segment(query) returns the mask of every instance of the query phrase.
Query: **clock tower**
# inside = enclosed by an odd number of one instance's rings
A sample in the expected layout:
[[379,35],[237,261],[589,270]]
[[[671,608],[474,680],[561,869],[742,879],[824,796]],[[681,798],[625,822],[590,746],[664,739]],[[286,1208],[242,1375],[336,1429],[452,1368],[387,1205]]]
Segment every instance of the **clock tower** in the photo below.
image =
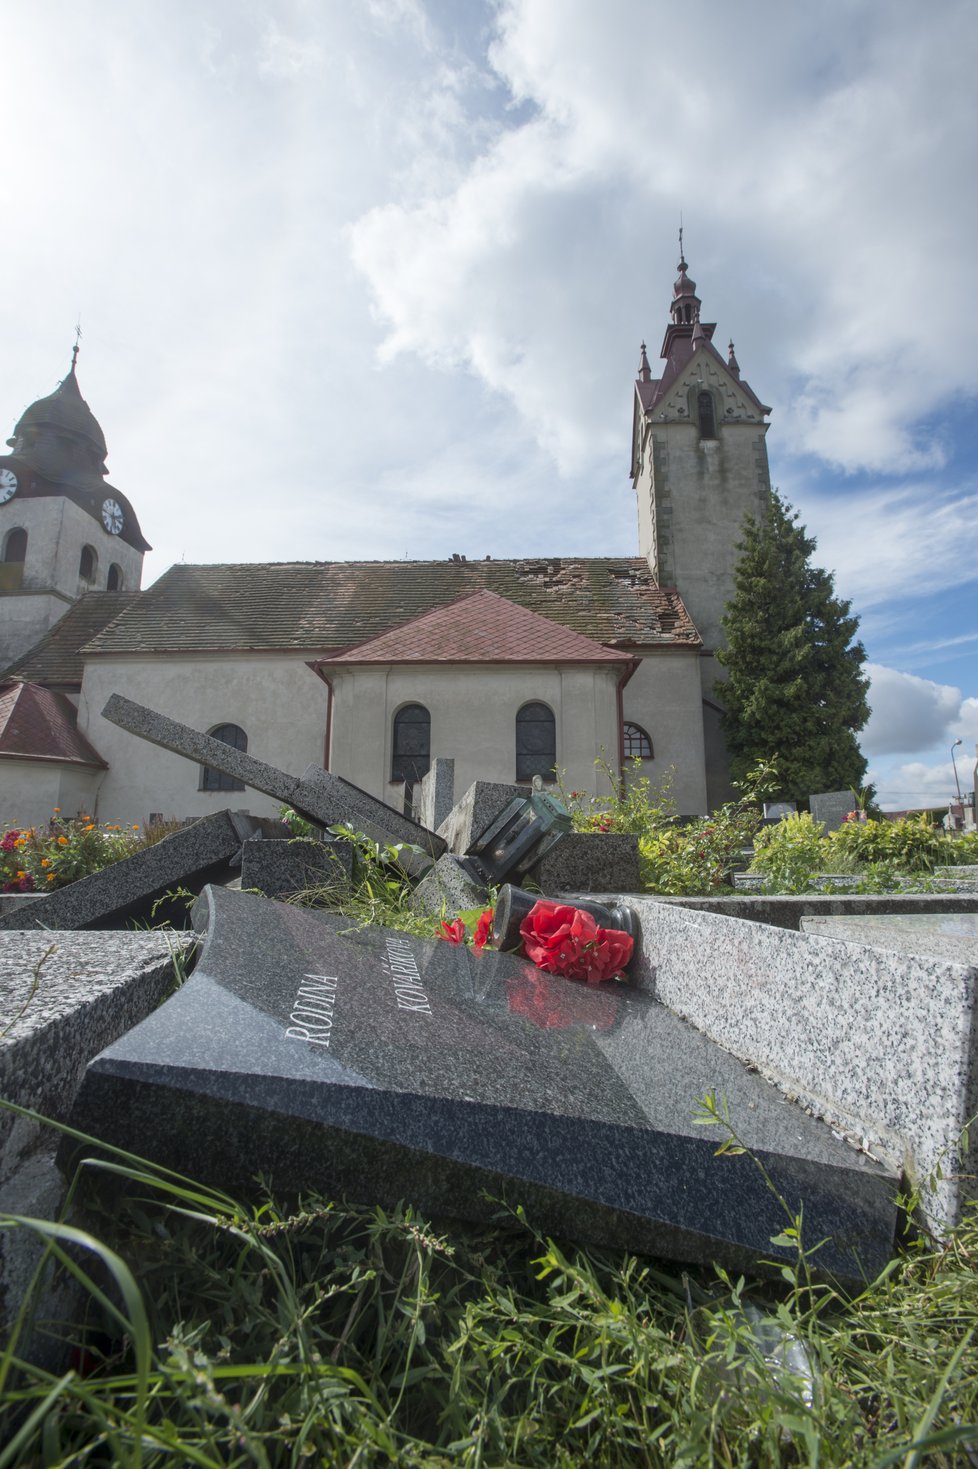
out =
[[70,371],[52,394],[33,403],[22,414],[7,445],[12,452],[0,456],[0,671],[33,646],[85,592],[93,591],[134,591],[140,587],[143,556],[149,548],[128,498],[107,482],[106,442],[101,428],[81,394],[76,375],[78,347],[74,347]]

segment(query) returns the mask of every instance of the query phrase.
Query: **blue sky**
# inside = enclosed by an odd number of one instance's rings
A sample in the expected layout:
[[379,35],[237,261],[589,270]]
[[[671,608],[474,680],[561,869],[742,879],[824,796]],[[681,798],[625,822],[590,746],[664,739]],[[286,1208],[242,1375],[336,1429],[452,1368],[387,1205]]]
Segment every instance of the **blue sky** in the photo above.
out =
[[0,142],[6,213],[0,248],[7,291],[0,415],[8,423],[63,376],[80,313],[82,389],[107,433],[111,479],[134,501],[149,539],[148,582],[174,561],[265,560],[555,554],[635,554],[638,534],[628,468],[632,385],[642,338],[657,351],[665,323],[681,212],[692,275],[721,342],[733,336],[744,376],[773,411],[768,439],[773,481],[796,507],[860,619],[874,682],[864,748],[888,806],[952,795],[951,740],[961,737],[957,769],[969,782],[978,733],[978,445],[972,359],[978,316],[975,280],[978,15],[971,0],[823,0],[816,8],[756,0],[679,9],[660,0],[267,0],[6,0],[2,22],[7,120]]

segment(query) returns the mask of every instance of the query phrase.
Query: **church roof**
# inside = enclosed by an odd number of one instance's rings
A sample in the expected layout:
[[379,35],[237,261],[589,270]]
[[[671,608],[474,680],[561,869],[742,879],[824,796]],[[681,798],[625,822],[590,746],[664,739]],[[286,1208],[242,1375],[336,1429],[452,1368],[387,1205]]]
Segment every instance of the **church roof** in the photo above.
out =
[[82,681],[83,661],[79,650],[106,627],[110,622],[142,595],[139,591],[105,592],[92,591],[84,593],[38,643],[2,673],[6,677],[13,676],[43,684],[79,687]]
[[14,430],[14,439],[18,438],[26,428],[43,426],[84,437],[97,449],[103,460],[107,454],[107,446],[102,429],[80,392],[73,361],[71,369],[52,394],[33,403],[23,413]]
[[0,757],[62,762],[104,768],[106,764],[76,727],[77,711],[65,695],[31,683],[11,681],[0,683]]
[[608,648],[484,588],[413,619],[387,633],[357,645],[316,666],[359,665],[366,663],[609,663],[627,665],[632,662],[628,655]]
[[474,592],[488,590],[516,605],[593,641],[627,649],[650,646],[700,648],[701,638],[675,589],[657,587],[643,558],[537,558],[519,560],[350,562],[209,565],[176,565],[85,644],[83,654],[266,650],[288,650],[333,653],[377,637]]

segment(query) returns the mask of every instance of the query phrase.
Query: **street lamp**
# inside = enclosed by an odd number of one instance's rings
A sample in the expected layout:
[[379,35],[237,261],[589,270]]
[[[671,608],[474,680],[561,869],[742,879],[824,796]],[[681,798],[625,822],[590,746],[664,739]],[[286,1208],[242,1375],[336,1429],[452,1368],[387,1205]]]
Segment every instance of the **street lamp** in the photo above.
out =
[[954,752],[956,747],[963,743],[960,737],[955,740],[950,748],[958,801],[960,804],[962,797],[956,766],[956,762]]

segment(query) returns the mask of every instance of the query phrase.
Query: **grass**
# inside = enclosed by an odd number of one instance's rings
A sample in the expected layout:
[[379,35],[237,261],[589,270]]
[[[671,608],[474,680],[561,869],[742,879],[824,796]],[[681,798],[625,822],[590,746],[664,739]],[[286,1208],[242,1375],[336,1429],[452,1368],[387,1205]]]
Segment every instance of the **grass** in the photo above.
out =
[[43,1230],[52,1252],[48,1263],[79,1277],[89,1302],[87,1323],[71,1327],[72,1368],[49,1374],[18,1360],[16,1330],[0,1366],[0,1469],[87,1465],[161,1466],[441,1465],[484,1466],[690,1466],[699,1465],[950,1466],[978,1464],[978,1212],[972,1212],[943,1246],[919,1241],[860,1294],[847,1294],[810,1278],[804,1256],[775,1283],[748,1284],[709,1267],[687,1269],[630,1255],[579,1248],[543,1237],[521,1216],[502,1212],[492,1227],[428,1221],[405,1207],[387,1213],[310,1196],[290,1208],[265,1195],[249,1205],[117,1152],[81,1171],[107,1171],[129,1183],[125,1201],[90,1205],[89,1233],[47,1223],[6,1225]]

